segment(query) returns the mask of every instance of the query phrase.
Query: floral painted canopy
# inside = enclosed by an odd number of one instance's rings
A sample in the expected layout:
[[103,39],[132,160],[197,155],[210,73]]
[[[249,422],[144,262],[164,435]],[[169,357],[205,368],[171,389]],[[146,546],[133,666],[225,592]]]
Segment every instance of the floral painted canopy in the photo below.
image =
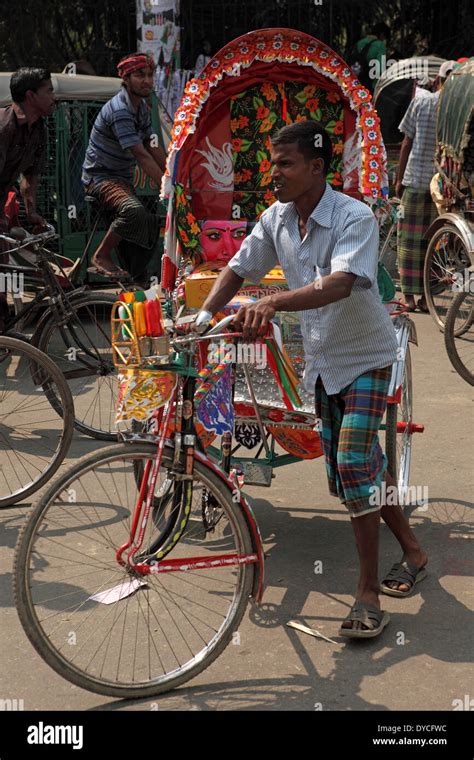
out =
[[[262,212],[275,201],[271,187],[270,136],[284,125],[310,119],[322,122],[330,135],[333,143],[333,160],[327,180],[334,188],[371,203],[387,194],[386,157],[377,116],[368,91],[362,87],[347,64],[328,46],[304,33],[286,29],[265,29],[249,33],[228,44],[212,58],[198,78],[188,83],[176,114],[168,156],[167,168],[162,186],[162,196],[168,199],[167,231],[165,238],[165,257],[178,266],[182,259],[199,253],[202,220],[258,219]],[[168,287],[165,269],[163,286]]]

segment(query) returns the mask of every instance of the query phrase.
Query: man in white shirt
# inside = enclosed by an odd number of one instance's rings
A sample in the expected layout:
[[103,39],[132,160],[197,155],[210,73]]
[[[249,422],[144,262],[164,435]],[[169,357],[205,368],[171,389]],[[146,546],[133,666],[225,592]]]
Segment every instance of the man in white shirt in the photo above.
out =
[[248,341],[264,335],[276,311],[300,311],[306,361],[305,384],[315,389],[317,417],[322,420],[322,439],[330,491],[345,504],[351,516],[360,563],[360,574],[355,603],[340,630],[341,635],[356,638],[377,636],[389,622],[388,614],[380,610],[378,571],[378,534],[381,514],[403,549],[402,561],[394,566],[382,583],[382,590],[389,595],[407,596],[426,573],[427,556],[422,550],[399,506],[386,506],[382,498],[382,480],[393,486],[394,481],[386,470],[387,461],[378,441],[378,432],[386,406],[392,363],[396,360],[397,341],[392,323],[381,301],[377,286],[378,230],[374,215],[364,203],[334,191],[326,182],[332,151],[330,138],[321,125],[309,120],[285,127],[272,139],[273,182],[278,202],[266,210],[237,253],[221,273],[196,320],[198,326],[230,301],[246,278],[256,283],[272,268],[281,263],[289,289],[263,298],[254,304],[240,308],[234,322]]

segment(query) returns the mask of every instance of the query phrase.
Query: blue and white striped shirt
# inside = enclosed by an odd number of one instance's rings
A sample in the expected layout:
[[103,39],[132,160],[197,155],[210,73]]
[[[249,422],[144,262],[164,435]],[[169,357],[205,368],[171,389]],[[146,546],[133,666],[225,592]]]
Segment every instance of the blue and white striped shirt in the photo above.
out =
[[363,203],[334,190],[327,184],[324,194],[307,221],[305,238],[301,240],[298,224],[298,214],[294,203],[284,204],[277,202],[263,213],[258,223],[229,263],[230,268],[239,276],[258,284],[266,273],[276,266],[281,265],[290,289],[298,289],[313,283],[317,277],[323,277],[335,272],[348,272],[357,276],[349,297],[321,307],[300,312],[306,364],[304,382],[308,391],[313,391],[319,374],[327,394],[336,394],[360,375],[372,369],[388,366],[396,360],[397,338],[390,317],[382,303],[377,284],[378,238],[378,225],[372,211]]
[[130,148],[143,142],[152,132],[151,113],[145,101],[142,99],[136,112],[125,88],[122,86],[121,91],[103,106],[96,119],[93,126],[83,166],[82,181],[86,187],[91,181],[97,183],[107,180],[121,180],[133,184],[136,159],[131,152]]

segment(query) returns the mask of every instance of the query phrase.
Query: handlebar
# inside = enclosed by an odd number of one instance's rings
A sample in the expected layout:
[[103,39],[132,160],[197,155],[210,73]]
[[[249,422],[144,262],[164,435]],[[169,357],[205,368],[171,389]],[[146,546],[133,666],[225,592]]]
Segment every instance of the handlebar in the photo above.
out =
[[8,251],[10,253],[33,244],[43,244],[47,241],[57,237],[55,229],[51,224],[47,223],[45,232],[27,235],[21,240],[17,239],[5,234],[0,234],[0,241],[4,241],[11,245],[16,246]]

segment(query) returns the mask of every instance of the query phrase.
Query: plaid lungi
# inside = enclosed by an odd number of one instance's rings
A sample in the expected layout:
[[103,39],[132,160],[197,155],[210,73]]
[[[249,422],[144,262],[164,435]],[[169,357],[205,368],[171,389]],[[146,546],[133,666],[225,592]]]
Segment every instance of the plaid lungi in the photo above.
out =
[[158,240],[160,228],[160,221],[158,215],[148,212],[135,194],[133,187],[124,182],[112,180],[108,180],[89,185],[86,189],[86,193],[96,198],[105,210],[113,212],[115,216],[110,229],[125,240],[147,249],[154,247]]
[[397,231],[397,246],[398,266],[400,274],[401,289],[404,294],[423,294],[423,268],[428,242],[423,236],[431,223],[438,215],[429,190],[419,190],[407,187],[402,194]]
[[391,373],[391,366],[369,371],[359,376],[349,385],[336,394],[327,395],[319,376],[315,388],[316,414],[322,424],[321,440],[323,448],[330,493],[340,498],[348,509],[351,517],[358,517],[379,510],[381,505],[377,495],[376,487],[380,487],[387,464],[387,459],[379,443],[378,432],[387,404],[387,396]]

